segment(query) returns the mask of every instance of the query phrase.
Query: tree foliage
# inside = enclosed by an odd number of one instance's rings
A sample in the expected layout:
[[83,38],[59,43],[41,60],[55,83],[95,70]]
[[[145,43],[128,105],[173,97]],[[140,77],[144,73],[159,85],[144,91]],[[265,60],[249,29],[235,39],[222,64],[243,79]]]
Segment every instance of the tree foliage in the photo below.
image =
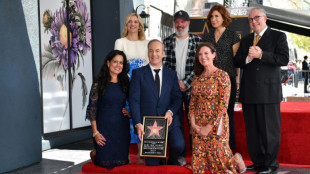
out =
[[[289,33],[288,35],[291,39],[292,43],[298,47],[299,48],[306,52],[310,52],[310,37],[305,36],[292,33]],[[293,9],[302,10],[309,10],[310,8],[310,0],[288,0],[291,4],[291,6],[289,6]]]
[[294,5],[296,9],[303,10],[308,10],[310,7],[310,0],[289,0],[289,2],[290,2]]
[[290,33],[288,34],[291,39],[293,44],[297,46],[299,47],[297,48],[299,48],[306,52],[310,52],[310,37],[305,36],[292,33]]

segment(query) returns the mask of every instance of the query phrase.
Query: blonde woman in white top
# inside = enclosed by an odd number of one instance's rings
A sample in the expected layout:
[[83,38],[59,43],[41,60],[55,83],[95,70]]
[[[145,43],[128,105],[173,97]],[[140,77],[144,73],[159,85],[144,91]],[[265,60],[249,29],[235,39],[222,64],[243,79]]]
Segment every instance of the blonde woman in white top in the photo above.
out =
[[[124,28],[122,32],[122,38],[117,39],[115,42],[115,50],[119,50],[123,51],[126,55],[129,65],[129,76],[131,77],[132,70],[136,69],[148,64],[149,63],[148,59],[147,48],[148,40],[145,39],[144,26],[141,18],[138,14],[134,13],[130,13],[126,18],[124,24]],[[130,118],[130,123],[131,143],[138,143],[138,148],[140,148],[140,141],[138,137],[134,132],[134,128],[132,122]],[[138,161],[138,163],[144,163],[144,162],[139,156],[139,150],[137,155]],[[130,110],[128,104],[127,104],[126,108]]]
[[122,38],[116,40],[115,45],[115,49],[123,51],[125,53],[127,58],[130,65],[130,70],[129,74],[131,77],[131,72],[132,70],[143,66],[148,64],[147,46],[148,42],[145,38],[144,28],[143,23],[141,18],[138,14],[134,13],[132,13],[127,16],[125,21],[124,24],[124,28],[122,32]]

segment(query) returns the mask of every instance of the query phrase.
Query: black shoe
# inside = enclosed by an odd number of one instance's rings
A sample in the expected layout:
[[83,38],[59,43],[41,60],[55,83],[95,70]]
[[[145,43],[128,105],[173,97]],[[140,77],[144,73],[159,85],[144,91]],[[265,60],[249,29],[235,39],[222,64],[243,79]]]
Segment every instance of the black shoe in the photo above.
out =
[[257,165],[255,164],[251,164],[253,165],[247,166],[247,171],[257,171],[258,169]]
[[275,174],[278,172],[271,170],[271,169],[267,167],[264,167],[260,169],[259,170],[257,173],[258,174]]
[[277,169],[279,168],[271,168],[273,167],[269,168],[272,170],[271,174],[277,174]]

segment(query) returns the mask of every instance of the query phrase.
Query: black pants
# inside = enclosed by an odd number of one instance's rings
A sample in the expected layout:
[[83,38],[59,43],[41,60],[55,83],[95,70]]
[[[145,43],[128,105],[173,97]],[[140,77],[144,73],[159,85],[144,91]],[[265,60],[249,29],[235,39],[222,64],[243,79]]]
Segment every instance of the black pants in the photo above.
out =
[[308,82],[309,72],[304,72],[304,79],[305,77],[304,86],[304,93],[305,93],[309,92],[307,90]]
[[243,102],[242,107],[244,116],[249,154],[253,163],[259,166],[268,167],[275,170],[279,167],[279,163],[277,161],[280,145],[280,140],[281,132],[280,128],[281,126],[281,122],[280,103],[272,104],[244,104]]
[[235,77],[230,77],[231,85],[231,90],[229,102],[227,111],[229,118],[229,144],[231,149],[235,149],[236,148],[235,139],[235,129],[234,112],[234,107],[236,99],[236,90],[237,92],[236,85],[236,81]]
[[[181,120],[181,124],[184,137],[185,140],[184,125],[184,116],[183,103],[184,105],[185,113],[187,118],[188,118],[189,107],[190,97],[185,93],[187,92],[182,92],[182,102],[183,100],[182,104],[181,109],[180,109],[182,113],[180,115],[183,117],[179,120]],[[192,142],[191,133],[189,136],[190,140],[189,145],[190,143],[190,150],[192,147]],[[186,148],[185,148],[182,154],[183,157],[187,156],[186,155]],[[190,120],[186,119],[185,117],[185,121],[188,121],[188,125],[190,126]],[[189,142],[184,143],[186,144]]]

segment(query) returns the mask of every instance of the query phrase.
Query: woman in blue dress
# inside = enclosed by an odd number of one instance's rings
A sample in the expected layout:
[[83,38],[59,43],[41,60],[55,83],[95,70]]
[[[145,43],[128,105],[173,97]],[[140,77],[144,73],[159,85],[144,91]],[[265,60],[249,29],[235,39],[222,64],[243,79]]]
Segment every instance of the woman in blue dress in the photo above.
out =
[[[147,40],[146,39],[144,31],[144,25],[142,20],[140,16],[136,13],[130,13],[126,18],[124,22],[124,27],[122,33],[122,38],[117,39],[115,42],[115,50],[120,50],[124,52],[127,58],[129,65],[129,72],[128,74],[130,78],[131,76],[132,70],[139,68],[148,64],[149,63],[148,56],[148,51],[147,46],[149,41]],[[130,119],[131,144],[132,143],[137,143],[138,146],[138,150],[140,147],[140,141],[138,137],[134,132],[134,127],[132,124],[132,119]],[[144,160],[140,158],[139,153],[137,155],[138,162],[136,163],[140,164],[144,164]],[[125,107],[130,111],[129,104]],[[139,152],[140,150],[137,151]]]
[[125,107],[127,96],[128,98],[129,80],[127,73],[127,61],[126,56],[122,51],[114,50],[108,54],[102,67],[92,86],[90,93],[89,102],[86,114],[86,119],[90,120],[93,134],[93,141],[95,150],[91,152],[92,159],[95,165],[110,169],[114,167],[126,164],[129,162],[128,158],[130,138],[129,118],[130,114]]

